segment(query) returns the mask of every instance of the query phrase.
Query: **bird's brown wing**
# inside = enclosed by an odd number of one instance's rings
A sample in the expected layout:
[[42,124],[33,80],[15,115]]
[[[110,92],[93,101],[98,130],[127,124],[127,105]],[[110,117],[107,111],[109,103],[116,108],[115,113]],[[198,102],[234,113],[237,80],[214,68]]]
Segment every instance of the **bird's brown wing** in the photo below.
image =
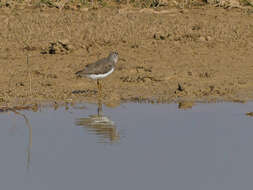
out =
[[83,74],[83,76],[91,74],[103,74],[108,72],[112,69],[113,65],[113,63],[109,62],[107,58],[103,58],[105,59],[102,59],[94,63],[86,65],[84,69],[82,70],[77,72],[76,74],[82,76]]

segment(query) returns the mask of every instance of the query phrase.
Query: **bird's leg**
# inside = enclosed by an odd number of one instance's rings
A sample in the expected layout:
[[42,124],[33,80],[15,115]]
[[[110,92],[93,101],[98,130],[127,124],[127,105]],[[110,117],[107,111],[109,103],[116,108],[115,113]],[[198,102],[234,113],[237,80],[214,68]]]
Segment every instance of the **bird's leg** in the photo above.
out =
[[97,85],[99,91],[99,79],[97,79]]
[[100,79],[97,79],[97,83],[98,89],[99,97],[101,97],[101,86]]
[[100,81],[100,90],[102,94],[102,81]]

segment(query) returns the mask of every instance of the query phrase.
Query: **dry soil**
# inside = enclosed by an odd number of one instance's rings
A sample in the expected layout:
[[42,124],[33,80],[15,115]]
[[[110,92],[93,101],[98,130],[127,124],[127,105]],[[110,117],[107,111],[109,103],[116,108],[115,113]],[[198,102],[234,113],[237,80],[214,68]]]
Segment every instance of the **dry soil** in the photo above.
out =
[[[253,100],[253,12],[248,10],[216,8],[208,6],[201,6],[190,9],[166,9],[155,11],[154,9],[112,8],[69,10],[30,8],[20,10],[14,9],[2,8],[0,14],[0,106],[10,107],[16,105],[24,105],[45,103],[76,102],[84,101],[91,102],[96,102],[98,96],[96,82],[90,79],[76,77],[75,72],[83,68],[88,64],[108,55],[112,51],[117,51],[120,58],[114,73],[103,80],[103,90],[102,99],[107,104],[113,106],[125,101],[165,102],[180,101],[186,102],[205,101],[244,101]],[[184,103],[180,105],[188,105]]]

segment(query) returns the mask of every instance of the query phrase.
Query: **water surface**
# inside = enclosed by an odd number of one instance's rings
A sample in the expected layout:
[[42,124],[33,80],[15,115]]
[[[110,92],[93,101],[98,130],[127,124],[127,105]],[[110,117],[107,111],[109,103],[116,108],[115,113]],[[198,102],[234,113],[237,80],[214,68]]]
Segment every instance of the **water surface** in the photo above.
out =
[[116,190],[143,189],[147,190],[162,189],[212,190],[216,189],[229,190],[248,189],[253,186],[252,178],[253,174],[253,124],[253,118],[244,114],[253,110],[253,103],[241,104],[228,103],[208,104],[198,104],[190,110],[180,110],[176,104],[163,105],[139,104],[130,103],[114,108],[100,107],[96,105],[85,104],[68,109],[60,108],[56,111],[51,108],[43,109],[39,112],[21,111],[22,115],[10,112],[0,114],[0,148],[1,152],[0,167],[0,189],[39,190],[51,189],[58,190],[81,189],[95,190],[100,189]]

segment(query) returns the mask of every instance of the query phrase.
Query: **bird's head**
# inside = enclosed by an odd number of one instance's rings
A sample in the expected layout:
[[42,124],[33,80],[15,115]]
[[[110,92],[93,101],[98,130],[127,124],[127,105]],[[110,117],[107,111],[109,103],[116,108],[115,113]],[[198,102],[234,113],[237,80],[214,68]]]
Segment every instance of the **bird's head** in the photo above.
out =
[[108,59],[114,63],[115,65],[117,63],[118,59],[118,53],[116,52],[111,52],[108,57]]

